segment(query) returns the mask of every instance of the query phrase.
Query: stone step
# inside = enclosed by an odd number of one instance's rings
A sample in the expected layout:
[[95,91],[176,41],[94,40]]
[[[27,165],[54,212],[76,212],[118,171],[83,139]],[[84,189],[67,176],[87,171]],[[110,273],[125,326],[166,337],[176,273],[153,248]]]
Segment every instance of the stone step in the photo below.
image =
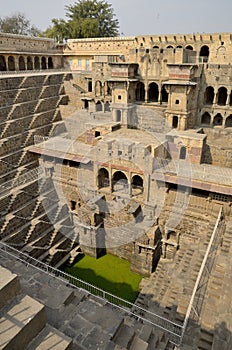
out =
[[115,343],[118,345],[127,349],[129,347],[133,340],[134,334],[134,329],[130,327],[122,322],[118,330],[112,340]]
[[148,348],[148,343],[136,336],[133,339],[133,340],[130,347],[128,348],[131,350],[147,350]]
[[17,295],[20,289],[20,285],[19,281],[18,276],[7,269],[4,268],[0,266],[0,309],[4,306],[12,299]]
[[0,338],[0,350],[19,350],[19,343],[21,349],[25,349],[28,344],[33,338],[37,336],[40,331],[45,327],[46,321],[45,307],[41,304],[35,300],[28,296],[21,296],[13,300],[13,302],[6,307],[1,310],[0,327],[1,331]]
[[47,325],[38,335],[29,345],[26,350],[44,350],[48,349],[57,350],[70,350],[73,348],[72,345],[72,339],[68,337],[56,329],[49,325]]

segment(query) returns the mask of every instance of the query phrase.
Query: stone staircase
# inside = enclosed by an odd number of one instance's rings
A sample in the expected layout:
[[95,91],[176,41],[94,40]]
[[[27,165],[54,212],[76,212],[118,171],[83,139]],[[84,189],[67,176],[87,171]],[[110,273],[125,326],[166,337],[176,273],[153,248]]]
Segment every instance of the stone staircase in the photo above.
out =
[[47,316],[45,310],[45,306],[28,295],[21,290],[18,276],[12,273],[7,269],[0,266],[0,324],[1,328],[0,339],[0,348],[7,350],[21,349],[30,350],[39,350],[52,348],[58,350],[72,350],[72,340],[47,323]]
[[[49,331],[52,327],[56,329],[67,337],[71,337],[73,341],[73,350],[87,350],[91,349],[108,350],[172,350],[175,348],[170,343],[161,330],[153,328],[151,325],[145,324],[134,317],[128,315],[125,311],[110,304],[106,300],[100,299],[90,294],[82,289],[75,289],[67,287],[66,283],[61,283],[51,275],[41,272],[34,273],[34,268],[29,265],[24,265],[21,261],[14,262],[13,257],[7,259],[0,255],[0,265],[12,267],[14,273],[18,274],[16,284],[20,278],[23,293],[28,295],[32,300],[45,305],[48,325],[43,322],[45,327],[40,331],[40,335],[36,337],[25,349],[29,350],[34,349],[46,350],[50,347],[37,347],[39,338],[46,343]],[[53,334],[50,339],[56,339]],[[54,340],[54,346],[58,344]],[[54,347],[57,350],[62,348]],[[12,287],[11,294],[14,291]]]

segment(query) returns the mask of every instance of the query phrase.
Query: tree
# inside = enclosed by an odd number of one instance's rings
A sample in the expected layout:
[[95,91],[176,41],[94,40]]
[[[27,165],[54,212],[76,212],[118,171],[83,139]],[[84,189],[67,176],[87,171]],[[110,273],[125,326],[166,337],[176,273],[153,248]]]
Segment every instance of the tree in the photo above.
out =
[[41,35],[45,37],[52,38],[56,39],[57,42],[63,42],[63,40],[69,37],[69,31],[70,33],[69,26],[69,25],[65,20],[61,19],[52,19],[53,26],[51,26],[44,32]]
[[32,25],[25,15],[21,13],[16,13],[11,16],[7,16],[2,18],[0,18],[0,31],[4,33],[8,33],[33,36],[38,36],[40,33],[39,29]]
[[119,33],[119,23],[117,19],[114,19],[115,15],[111,4],[108,3],[104,0],[79,0],[72,5],[70,5],[65,7],[68,20],[66,21],[59,19],[52,19],[53,26],[47,29],[43,34],[53,38],[59,38],[62,42],[63,39],[72,38],[104,37],[117,36]]

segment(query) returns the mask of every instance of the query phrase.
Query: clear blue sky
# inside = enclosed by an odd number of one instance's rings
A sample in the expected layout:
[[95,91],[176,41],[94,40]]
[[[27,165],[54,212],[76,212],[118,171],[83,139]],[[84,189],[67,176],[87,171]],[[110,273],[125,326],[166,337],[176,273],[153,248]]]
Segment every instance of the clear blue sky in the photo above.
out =
[[[120,23],[120,32],[127,36],[143,34],[154,34],[212,32],[232,32],[232,23],[231,19],[232,11],[232,0],[137,0],[109,0],[113,7],[116,15]],[[0,12],[0,17],[10,15],[15,12],[23,12],[39,29],[43,30],[47,28],[51,22],[51,18],[65,18],[65,5],[73,4],[75,0],[1,0],[2,4]]]

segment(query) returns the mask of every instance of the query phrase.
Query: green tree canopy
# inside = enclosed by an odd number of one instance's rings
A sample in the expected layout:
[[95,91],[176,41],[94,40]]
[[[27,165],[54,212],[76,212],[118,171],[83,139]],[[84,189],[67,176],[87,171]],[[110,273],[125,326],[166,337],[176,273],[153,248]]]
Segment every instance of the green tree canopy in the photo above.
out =
[[106,37],[114,36],[118,35],[119,24],[118,20],[114,18],[115,16],[112,5],[108,3],[104,0],[79,0],[72,5],[70,5],[65,7],[66,11],[67,21],[60,19],[52,19],[53,26],[48,28],[43,34],[48,37],[56,38],[59,41],[69,38]]
[[7,16],[2,18],[0,18],[0,32],[24,35],[34,36],[38,36],[40,33],[39,29],[32,25],[25,15],[21,13],[16,13],[11,16]]

